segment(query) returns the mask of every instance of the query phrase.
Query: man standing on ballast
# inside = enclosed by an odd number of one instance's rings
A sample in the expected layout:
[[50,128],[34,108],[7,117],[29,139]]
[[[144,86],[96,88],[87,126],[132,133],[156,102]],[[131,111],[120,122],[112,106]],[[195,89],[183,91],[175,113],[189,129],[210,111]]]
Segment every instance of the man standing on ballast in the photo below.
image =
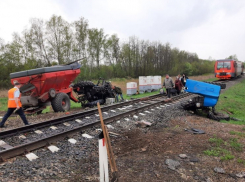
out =
[[23,111],[21,102],[20,101],[20,97],[21,95],[19,89],[22,85],[16,80],[14,81],[13,82],[15,87],[13,88],[8,91],[8,110],[6,114],[4,116],[0,124],[0,127],[3,128],[6,121],[11,114],[15,111],[21,118],[25,125],[29,125],[29,124]]

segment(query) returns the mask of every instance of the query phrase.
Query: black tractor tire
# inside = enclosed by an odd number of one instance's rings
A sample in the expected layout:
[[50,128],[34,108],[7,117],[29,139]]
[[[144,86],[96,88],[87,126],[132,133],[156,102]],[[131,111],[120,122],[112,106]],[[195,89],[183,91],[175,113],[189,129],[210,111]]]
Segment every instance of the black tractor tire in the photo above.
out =
[[[73,88],[75,88],[74,91],[79,94],[85,94],[95,86],[93,82],[89,81],[81,81],[73,85]],[[79,90],[75,89],[78,88],[79,88]]]
[[217,113],[215,114],[211,111],[209,111],[208,116],[208,118],[218,121],[222,120],[226,120],[229,121],[230,120],[230,116],[222,113]]
[[66,93],[60,92],[60,94],[59,92],[51,102],[52,107],[55,112],[64,112],[70,110],[70,99],[68,95]]
[[80,88],[88,86],[92,87],[95,86],[93,82],[89,81],[81,81],[75,84],[74,85],[73,87],[75,88],[76,87],[80,87]]

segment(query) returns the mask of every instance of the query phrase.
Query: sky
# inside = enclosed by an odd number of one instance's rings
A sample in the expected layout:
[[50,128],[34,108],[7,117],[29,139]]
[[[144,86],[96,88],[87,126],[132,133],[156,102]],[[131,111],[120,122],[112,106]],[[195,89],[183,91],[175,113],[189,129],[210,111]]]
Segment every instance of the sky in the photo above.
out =
[[202,59],[222,59],[235,54],[240,61],[245,61],[245,0],[0,0],[0,38],[7,43],[11,41],[14,32],[20,33],[29,26],[30,18],[38,18],[46,21],[50,19],[53,14],[60,16],[70,23],[77,20],[82,17],[89,21],[89,28],[103,28],[105,33],[110,35],[117,34],[121,41],[127,41],[130,36],[136,36],[141,40],[158,41],[165,43],[169,42],[172,48],[175,47],[182,50],[197,54]]

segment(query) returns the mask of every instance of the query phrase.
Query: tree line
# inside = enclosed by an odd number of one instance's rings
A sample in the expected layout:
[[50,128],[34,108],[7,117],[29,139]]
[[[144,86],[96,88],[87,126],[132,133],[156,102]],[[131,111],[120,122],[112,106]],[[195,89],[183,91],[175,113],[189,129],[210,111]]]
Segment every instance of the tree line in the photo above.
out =
[[176,75],[183,72],[187,75],[197,75],[207,73],[213,73],[214,67],[214,61],[199,59],[197,54],[171,47],[170,43],[164,43],[157,41],[142,40],[135,36],[129,37],[128,41],[120,41],[119,37],[115,34],[111,35],[106,34],[103,29],[94,28],[90,28],[87,20],[82,17],[78,20],[70,23],[65,20],[60,16],[53,15],[47,22],[41,19],[31,19],[28,28],[24,29],[21,34],[13,33],[13,40],[7,44],[0,37],[0,63],[1,69],[0,88],[9,87],[10,83],[9,73],[59,64],[60,65],[71,62],[75,60],[83,58],[81,62],[81,73],[77,79],[82,80],[96,79],[100,77],[107,79],[115,77],[119,78],[144,76],[151,75],[163,75],[165,74]]

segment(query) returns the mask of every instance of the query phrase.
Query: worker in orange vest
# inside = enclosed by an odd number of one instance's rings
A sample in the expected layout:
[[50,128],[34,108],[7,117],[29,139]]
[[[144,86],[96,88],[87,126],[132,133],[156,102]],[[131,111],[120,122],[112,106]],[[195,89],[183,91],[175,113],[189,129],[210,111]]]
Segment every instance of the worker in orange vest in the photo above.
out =
[[4,116],[0,124],[0,127],[3,128],[5,123],[8,118],[14,111],[20,116],[23,121],[25,125],[29,125],[29,124],[23,111],[21,102],[20,101],[20,97],[21,95],[19,89],[22,85],[16,80],[13,82],[15,87],[9,90],[8,93],[8,110],[6,114]]

